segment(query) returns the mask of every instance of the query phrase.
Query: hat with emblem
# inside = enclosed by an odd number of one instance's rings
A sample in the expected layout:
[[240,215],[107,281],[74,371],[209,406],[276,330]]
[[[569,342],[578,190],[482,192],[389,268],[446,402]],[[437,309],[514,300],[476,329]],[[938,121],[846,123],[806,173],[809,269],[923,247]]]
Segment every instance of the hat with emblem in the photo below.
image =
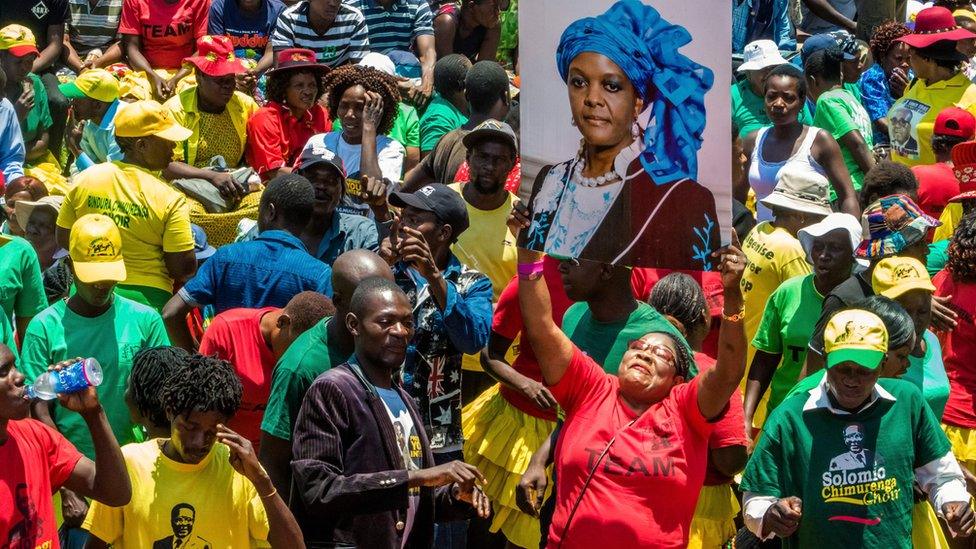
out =
[[105,103],[111,103],[120,98],[120,91],[119,80],[111,73],[104,69],[94,68],[83,71],[73,81],[64,83],[58,86],[60,92],[69,99],[77,99],[90,98]]
[[884,259],[877,264],[872,274],[872,287],[876,294],[893,299],[913,290],[923,290],[931,293],[936,290],[924,264],[913,258],[896,256]]
[[841,310],[831,317],[824,330],[824,337],[826,356],[826,368],[830,368],[844,362],[853,362],[862,367],[872,370],[878,368],[888,349],[888,333],[883,321],[876,315],[868,311],[857,309]]
[[30,29],[21,25],[13,24],[0,28],[0,51],[7,51],[12,55],[16,57],[23,57],[30,54],[39,55],[34,34]]
[[468,228],[470,223],[466,205],[460,193],[442,184],[435,183],[427,185],[412,193],[400,192],[395,192],[390,195],[389,202],[393,206],[401,208],[409,206],[421,210],[431,212],[443,223],[450,225],[454,231],[452,235],[455,239]]
[[301,48],[288,48],[278,52],[275,63],[275,67],[266,73],[269,76],[283,72],[302,69],[313,71],[321,76],[327,74],[330,70],[330,68],[317,62],[315,52],[309,49]]
[[70,229],[69,252],[76,278],[85,283],[93,283],[103,281],[123,282],[127,276],[122,254],[122,243],[120,231],[112,219],[102,214],[87,214],[77,219]]
[[203,73],[212,77],[220,77],[235,74],[242,74],[248,71],[243,61],[235,55],[234,47],[229,37],[221,35],[205,35],[197,39],[196,46],[197,55],[185,58],[185,61],[192,64]]

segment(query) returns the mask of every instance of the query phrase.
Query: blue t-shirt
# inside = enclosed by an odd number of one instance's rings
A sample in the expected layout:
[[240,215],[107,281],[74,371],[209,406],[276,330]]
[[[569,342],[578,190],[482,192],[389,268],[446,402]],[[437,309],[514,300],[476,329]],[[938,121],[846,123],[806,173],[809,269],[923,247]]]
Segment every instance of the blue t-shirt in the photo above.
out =
[[259,60],[262,56],[274,30],[278,18],[285,8],[281,0],[263,0],[260,7],[256,13],[244,13],[240,8],[236,0],[212,0],[209,16],[208,33],[212,35],[225,35],[230,38],[235,48],[235,54],[239,57],[247,59]]

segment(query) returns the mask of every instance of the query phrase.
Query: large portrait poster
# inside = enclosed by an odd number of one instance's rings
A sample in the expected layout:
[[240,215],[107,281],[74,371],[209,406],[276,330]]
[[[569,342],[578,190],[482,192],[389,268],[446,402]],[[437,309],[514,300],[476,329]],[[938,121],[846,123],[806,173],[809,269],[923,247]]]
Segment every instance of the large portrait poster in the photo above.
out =
[[520,4],[521,150],[524,195],[528,193],[533,225],[523,233],[523,245],[559,257],[570,257],[631,266],[702,270],[718,268],[709,254],[730,240],[731,204],[731,125],[729,87],[731,80],[731,11],[726,0],[536,0]]

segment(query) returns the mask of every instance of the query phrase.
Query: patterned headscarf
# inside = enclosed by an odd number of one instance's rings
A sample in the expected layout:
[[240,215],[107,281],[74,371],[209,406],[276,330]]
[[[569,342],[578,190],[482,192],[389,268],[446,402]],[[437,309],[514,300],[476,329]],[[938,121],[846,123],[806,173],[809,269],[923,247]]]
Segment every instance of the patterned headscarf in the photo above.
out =
[[651,101],[651,118],[643,134],[644,149],[640,158],[645,169],[656,183],[663,184],[686,178],[697,180],[697,152],[701,148],[706,119],[704,97],[714,83],[713,72],[679,53],[679,48],[691,42],[692,38],[686,29],[662,19],[658,11],[638,0],[620,0],[601,16],[579,19],[564,30],[556,55],[557,68],[564,82],[568,80],[569,67],[573,59],[583,52],[597,53],[606,56],[621,68],[645,102]]

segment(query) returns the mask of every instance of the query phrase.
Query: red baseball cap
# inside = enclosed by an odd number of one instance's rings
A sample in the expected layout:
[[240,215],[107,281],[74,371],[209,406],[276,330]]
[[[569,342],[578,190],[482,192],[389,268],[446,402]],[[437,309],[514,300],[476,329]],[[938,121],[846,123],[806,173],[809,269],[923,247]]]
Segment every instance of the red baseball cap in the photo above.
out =
[[962,138],[971,141],[976,133],[976,117],[966,110],[953,106],[945,108],[939,112],[936,118],[933,131],[934,135],[941,135]]

